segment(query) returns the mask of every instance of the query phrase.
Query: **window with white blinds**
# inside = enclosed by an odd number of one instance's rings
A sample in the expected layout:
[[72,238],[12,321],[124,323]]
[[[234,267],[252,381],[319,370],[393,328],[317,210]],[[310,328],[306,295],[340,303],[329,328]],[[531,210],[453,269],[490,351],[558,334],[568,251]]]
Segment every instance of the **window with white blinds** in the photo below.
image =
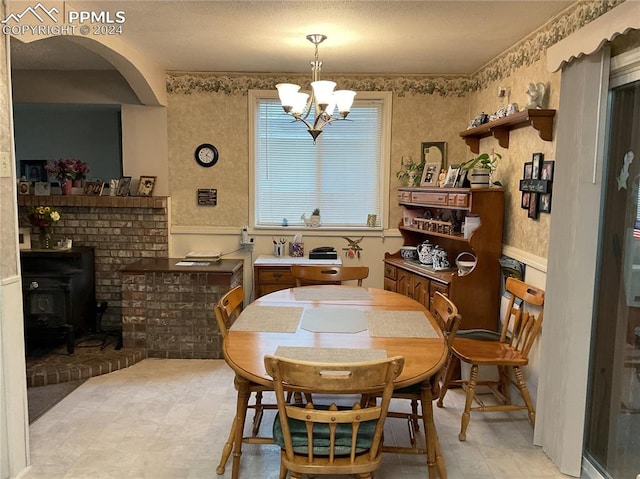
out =
[[390,96],[379,93],[371,98],[358,94],[347,121],[338,121],[325,126],[315,145],[304,123],[292,121],[292,117],[284,113],[275,92],[255,92],[249,97],[253,115],[253,130],[250,134],[253,141],[253,202],[254,206],[253,223],[256,228],[281,226],[285,218],[289,226],[304,226],[301,214],[309,216],[314,209],[320,209],[322,228],[365,228],[368,214],[377,214],[377,228],[384,216],[385,182],[384,166],[386,162],[390,111]]

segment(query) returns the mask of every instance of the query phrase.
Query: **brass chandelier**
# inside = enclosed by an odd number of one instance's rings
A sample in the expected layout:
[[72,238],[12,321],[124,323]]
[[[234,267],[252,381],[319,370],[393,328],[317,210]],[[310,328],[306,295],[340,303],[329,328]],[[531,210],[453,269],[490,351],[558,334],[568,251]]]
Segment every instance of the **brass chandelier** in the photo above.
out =
[[[315,45],[315,60],[310,62],[312,70],[312,91],[311,95],[299,91],[301,86],[290,83],[281,83],[276,85],[281,103],[285,113],[289,114],[297,121],[303,122],[313,139],[314,145],[324,126],[337,120],[345,120],[349,114],[356,92],[349,90],[342,90],[334,91],[336,83],[332,81],[320,80],[320,74],[322,63],[319,59],[318,47],[327,37],[321,34],[312,34],[305,37]],[[313,120],[308,119],[313,109],[314,113]],[[338,115],[334,117],[334,111],[337,107]]]

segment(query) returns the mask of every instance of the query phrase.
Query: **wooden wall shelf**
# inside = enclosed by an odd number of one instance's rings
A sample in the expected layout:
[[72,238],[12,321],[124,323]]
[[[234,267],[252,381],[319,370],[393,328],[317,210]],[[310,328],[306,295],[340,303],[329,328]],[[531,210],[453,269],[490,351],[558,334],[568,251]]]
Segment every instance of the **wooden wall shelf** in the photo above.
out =
[[483,124],[477,127],[466,130],[459,134],[470,148],[472,152],[478,154],[480,139],[491,136],[495,137],[501,147],[507,149],[509,146],[509,136],[511,130],[527,126],[531,126],[539,132],[540,138],[546,141],[552,141],[553,137],[553,123],[556,110],[546,109],[527,109],[503,118]]

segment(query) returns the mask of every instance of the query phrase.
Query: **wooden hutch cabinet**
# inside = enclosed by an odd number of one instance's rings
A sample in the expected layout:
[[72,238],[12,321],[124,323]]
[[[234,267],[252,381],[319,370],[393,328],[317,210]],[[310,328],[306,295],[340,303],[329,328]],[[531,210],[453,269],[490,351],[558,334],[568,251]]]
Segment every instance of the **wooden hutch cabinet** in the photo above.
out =
[[[400,252],[385,255],[385,269],[384,288],[413,298],[428,307],[434,294],[438,291],[448,296],[457,306],[462,316],[461,329],[483,328],[496,330],[499,316],[501,271],[499,261],[501,255],[504,211],[504,189],[494,187],[477,189],[461,188],[398,188],[398,200],[405,212],[399,227],[405,245],[417,246],[426,240],[443,248],[447,253],[451,268],[437,271],[415,260],[402,259]],[[454,259],[464,251],[476,255],[476,266],[468,275],[459,276]],[[480,225],[467,239],[460,231],[458,225],[470,214],[480,217]],[[454,225],[437,228],[439,224],[446,224],[450,221]],[[424,218],[430,218],[437,221],[429,221]]]

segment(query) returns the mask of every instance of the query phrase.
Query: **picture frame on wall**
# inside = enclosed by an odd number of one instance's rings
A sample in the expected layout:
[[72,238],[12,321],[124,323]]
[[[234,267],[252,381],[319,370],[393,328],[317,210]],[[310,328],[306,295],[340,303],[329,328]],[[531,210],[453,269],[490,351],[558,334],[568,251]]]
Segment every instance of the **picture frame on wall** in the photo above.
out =
[[48,178],[46,169],[47,161],[45,160],[20,160],[20,178],[24,177],[26,181],[33,182],[46,182]]
[[421,145],[422,156],[422,160],[426,163],[440,163],[440,168],[447,168],[447,142],[422,142]]
[[543,153],[534,153],[532,156],[532,172],[531,179],[540,179],[540,175],[542,166],[542,164],[544,157]]
[[[527,209],[529,208],[531,193],[529,192],[522,192],[521,201],[521,209]],[[533,166],[532,162],[526,162],[524,164],[523,179],[531,179],[532,172]]]
[[138,185],[137,196],[152,196],[153,189],[155,184],[156,176],[140,176]]
[[130,194],[131,177],[129,176],[124,176],[119,179],[116,194],[116,196],[129,196]]
[[543,161],[541,169],[540,179],[545,180],[553,181],[554,171],[554,166],[555,162],[551,160],[546,160],[548,161]]
[[543,194],[540,194],[539,197],[539,209],[540,213],[550,213],[551,211],[551,193],[547,193]]
[[538,193],[530,193],[530,197],[528,211],[528,217],[532,219],[537,219],[539,211],[538,206]]
[[431,162],[424,165],[420,186],[435,187],[438,183],[438,179],[441,167],[441,162]]

